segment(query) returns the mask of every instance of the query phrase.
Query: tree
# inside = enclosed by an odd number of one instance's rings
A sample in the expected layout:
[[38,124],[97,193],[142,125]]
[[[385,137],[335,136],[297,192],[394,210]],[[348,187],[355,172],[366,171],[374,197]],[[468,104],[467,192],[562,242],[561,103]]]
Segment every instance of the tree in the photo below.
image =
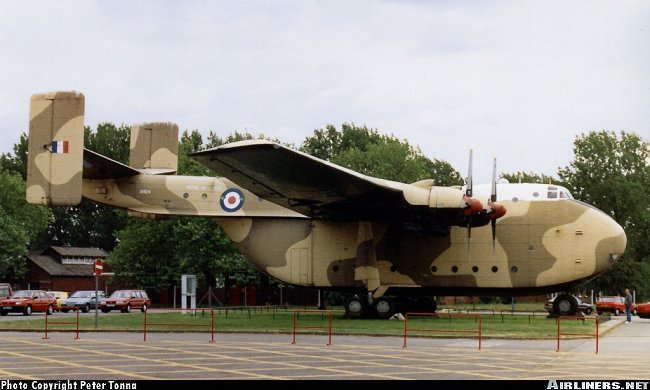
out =
[[4,280],[17,280],[24,275],[27,269],[25,259],[28,246],[41,231],[46,229],[51,216],[50,210],[44,207],[31,205],[25,201],[25,183],[18,173],[0,170],[0,277]]
[[20,136],[19,142],[13,146],[14,155],[4,153],[0,155],[0,171],[4,170],[10,172],[18,173],[25,181],[27,174],[27,153],[28,139],[26,134],[22,133]]
[[565,181],[575,197],[595,206],[615,219],[625,230],[628,240],[626,252],[613,268],[592,283],[590,287],[610,293],[621,293],[624,288],[633,288],[642,291],[644,295],[650,295],[648,288],[650,253],[650,244],[647,239],[650,232],[650,175],[650,145],[636,134],[622,131],[618,134],[611,131],[593,131],[587,134],[581,134],[574,142],[574,159],[569,166],[559,170],[559,176]]
[[508,180],[509,183],[533,183],[552,184],[565,185],[559,179],[549,176],[542,174],[538,174],[531,172],[517,172],[513,173],[502,173],[500,177],[504,179]]
[[332,125],[327,125],[325,129],[315,130],[313,136],[307,138],[302,145],[301,150],[314,156],[354,170],[370,176],[396,181],[410,183],[425,179],[433,179],[435,184],[443,186],[462,184],[462,180],[460,174],[452,168],[449,163],[439,160],[431,160],[422,155],[419,149],[412,147],[406,140],[400,141],[393,136],[381,135],[376,130],[365,127],[358,127],[353,124],[343,124],[340,132]]

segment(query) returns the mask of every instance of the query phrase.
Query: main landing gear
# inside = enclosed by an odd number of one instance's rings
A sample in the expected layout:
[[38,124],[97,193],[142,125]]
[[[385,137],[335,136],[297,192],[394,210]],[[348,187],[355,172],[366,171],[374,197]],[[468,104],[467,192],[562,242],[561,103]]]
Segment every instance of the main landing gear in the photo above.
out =
[[344,306],[346,317],[354,319],[365,318],[373,318],[386,319],[390,318],[397,313],[417,312],[424,313],[432,313],[436,311],[437,305],[434,299],[430,297],[412,297],[400,296],[396,297],[392,296],[384,296],[377,298],[373,298],[371,294],[365,295],[355,295],[345,300]]

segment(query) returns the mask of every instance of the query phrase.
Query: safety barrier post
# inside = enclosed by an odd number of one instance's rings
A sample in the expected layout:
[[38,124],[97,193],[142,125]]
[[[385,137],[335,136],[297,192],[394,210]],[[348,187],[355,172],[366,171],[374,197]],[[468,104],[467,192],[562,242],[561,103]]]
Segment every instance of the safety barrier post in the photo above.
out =
[[48,320],[49,315],[45,311],[45,334],[43,338],[41,339],[49,339],[48,332],[49,330],[48,326],[53,324],[56,325],[76,325],[76,337],[74,337],[75,340],[79,339],[79,310],[77,309],[73,309],[76,310],[76,320],[75,322],[65,321],[53,322]]
[[332,344],[332,314],[330,310],[315,310],[299,309],[295,309],[293,313],[293,323],[292,340],[292,344],[296,344],[296,337],[297,329],[325,329],[327,326],[307,325],[297,325],[297,317],[299,313],[321,313],[321,319],[323,314],[328,314],[328,323],[327,327],[328,331],[328,346]]
[[[560,352],[560,340],[561,336],[595,336],[595,353],[598,354],[599,348],[599,332],[598,328],[599,326],[599,322],[598,317],[589,317],[567,316],[558,316],[556,320],[557,324],[557,345],[556,352]],[[561,328],[560,324],[562,319],[572,319],[585,321],[586,320],[595,320],[595,333],[561,333]]]
[[[482,316],[479,314],[448,313],[443,315],[450,316],[461,317],[471,317],[475,318],[475,323],[478,318],[478,330],[454,330],[434,329],[412,328],[409,330],[417,332],[436,332],[459,333],[476,333],[478,337],[478,350],[481,350],[482,342],[481,343],[482,335]],[[428,317],[439,317],[441,314],[433,313],[406,313],[405,318],[404,325],[403,348],[406,348],[407,344],[407,337],[409,328],[408,325],[408,320],[409,316],[420,316],[424,318]]]

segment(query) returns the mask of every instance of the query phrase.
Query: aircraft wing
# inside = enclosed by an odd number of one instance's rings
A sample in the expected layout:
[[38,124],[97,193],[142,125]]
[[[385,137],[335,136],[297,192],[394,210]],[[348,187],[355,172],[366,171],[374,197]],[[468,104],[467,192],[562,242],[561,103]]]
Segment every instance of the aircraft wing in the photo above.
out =
[[191,154],[192,157],[221,175],[262,198],[310,217],[349,220],[363,219],[380,220],[403,219],[399,216],[412,206],[404,199],[403,190],[404,184],[381,179],[373,178],[269,141],[257,140],[236,142],[211,149]]

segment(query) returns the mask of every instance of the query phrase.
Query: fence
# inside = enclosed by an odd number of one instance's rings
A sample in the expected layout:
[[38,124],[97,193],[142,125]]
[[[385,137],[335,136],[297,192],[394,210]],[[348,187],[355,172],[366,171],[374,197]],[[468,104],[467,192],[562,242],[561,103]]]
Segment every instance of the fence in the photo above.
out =
[[[295,309],[293,313],[293,323],[292,340],[292,344],[296,344],[296,337],[297,329],[328,329],[328,341],[327,345],[332,345],[332,314],[330,310],[317,310]],[[309,313],[320,313],[321,317],[326,314],[328,317],[328,325],[297,325],[297,320],[302,312],[306,315]]]
[[76,309],[76,320],[75,322],[67,321],[55,321],[57,322],[50,321],[47,319],[51,316],[47,314],[47,311],[45,314],[45,334],[43,338],[41,339],[49,339],[48,334],[48,329],[49,325],[76,325],[76,337],[73,339],[79,339],[79,311],[80,310]]
[[[481,350],[481,346],[482,320],[481,315],[477,314],[447,313],[442,314],[432,313],[406,313],[404,321],[404,325],[403,348],[406,348],[407,342],[408,331],[415,332],[434,332],[457,333],[477,333],[478,337],[478,349]],[[408,328],[409,317],[416,317],[414,316],[425,317],[429,317],[438,318],[442,316],[447,316],[451,322],[451,317],[473,317],[478,324],[478,330],[446,329],[416,328]]]
[[[152,309],[150,308],[144,312],[143,338],[146,343],[147,339],[147,327],[154,326],[161,326],[184,327],[210,327],[211,337],[210,342],[212,343],[215,341],[214,336],[214,310],[210,308],[208,309],[184,309],[180,308],[174,309],[168,308],[162,309]],[[148,320],[147,313],[154,310],[162,313],[167,312],[173,313],[175,312],[182,311],[184,315],[186,311],[191,317],[194,317],[198,311],[204,312],[210,310],[210,324],[196,324],[180,323],[158,322],[151,322]]]
[[[557,347],[556,352],[560,352],[560,340],[561,336],[595,336],[596,346],[596,354],[598,353],[599,341],[599,337],[598,330],[599,322],[598,317],[589,317],[567,316],[557,316]],[[561,329],[560,325],[562,319],[572,319],[584,321],[589,320],[595,320],[595,333],[561,333]]]

